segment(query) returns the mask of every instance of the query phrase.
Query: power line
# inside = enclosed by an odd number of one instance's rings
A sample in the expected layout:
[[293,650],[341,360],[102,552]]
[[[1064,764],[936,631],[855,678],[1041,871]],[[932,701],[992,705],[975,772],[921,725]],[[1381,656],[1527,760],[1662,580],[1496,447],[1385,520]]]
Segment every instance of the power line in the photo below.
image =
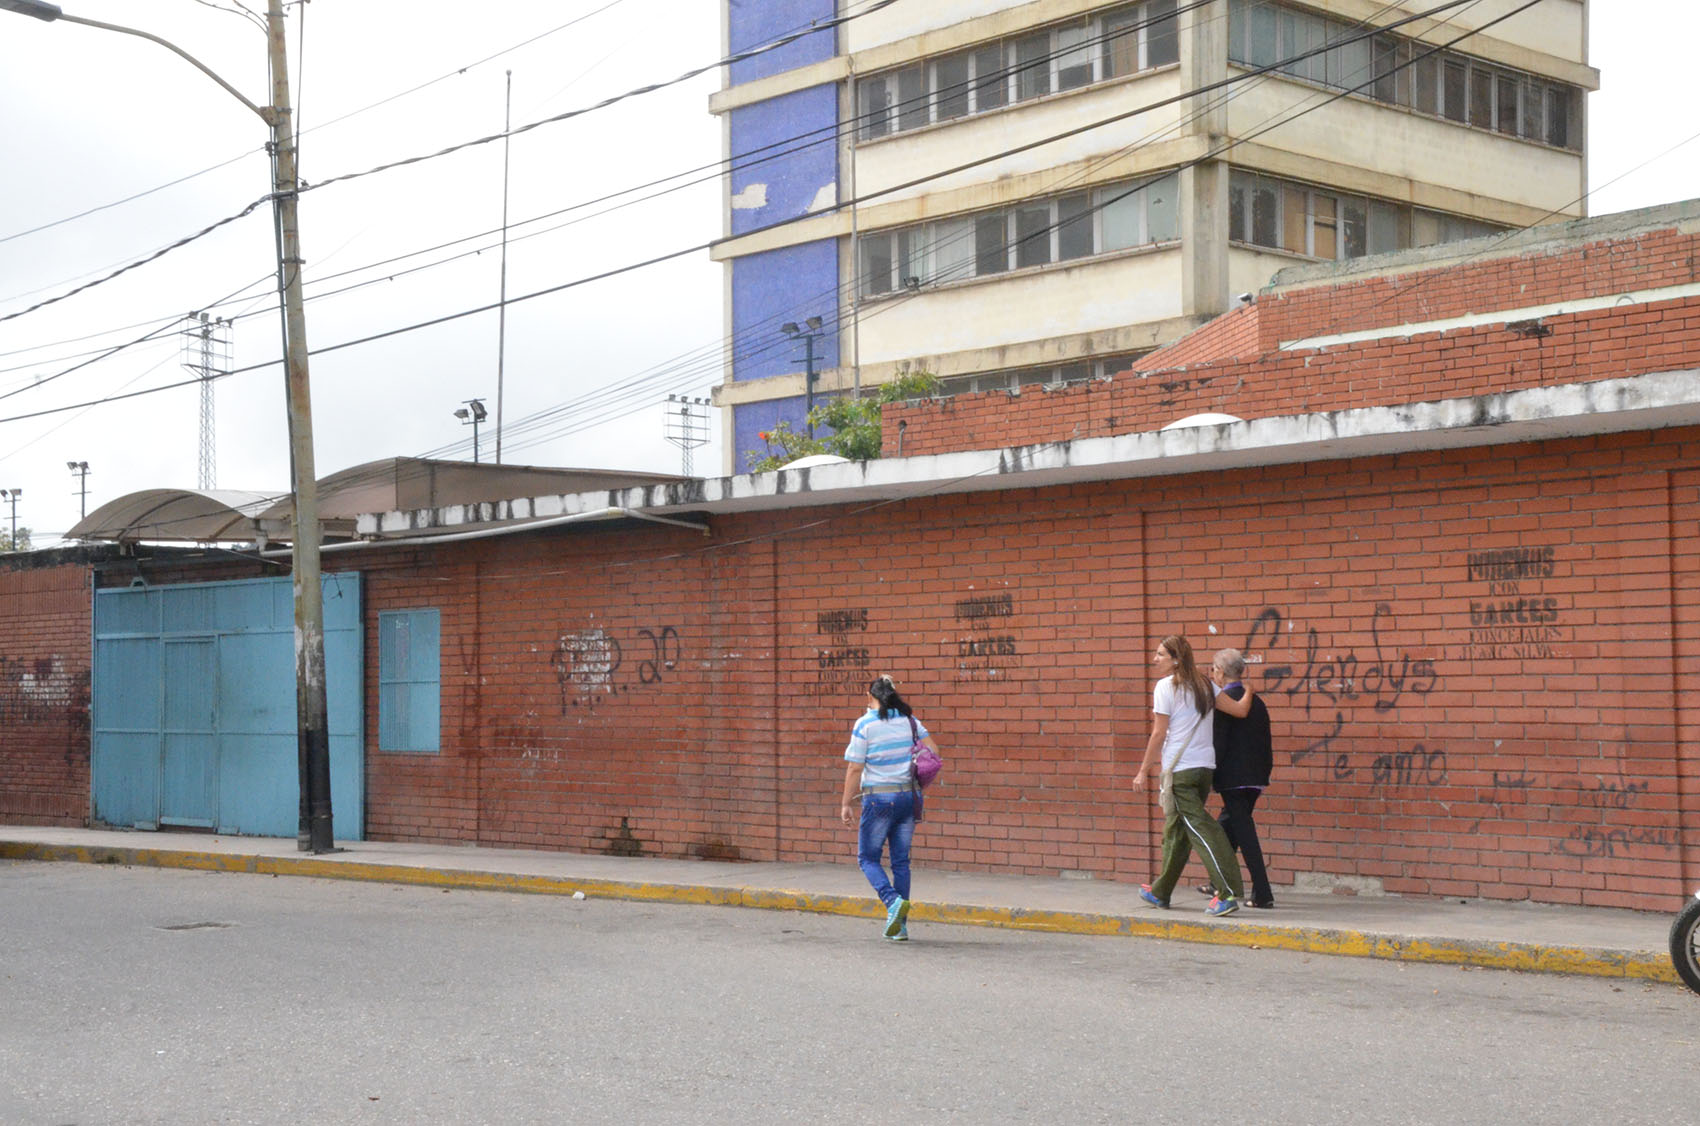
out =
[[[967,168],[1006,156],[1014,152],[1022,151],[1093,128],[1132,116],[1138,112],[1146,112],[1185,98],[1191,98],[1241,82],[1256,78],[1293,63],[1336,48],[1340,46],[1419,19],[1425,19],[1447,9],[1459,6],[1467,2],[1472,4],[1478,0],[1453,0],[1429,10],[1396,22],[1385,27],[1374,29],[1357,36],[1351,36],[1334,41],[1265,66],[1201,88],[1129,113],[1120,114],[1083,127],[972,161],[906,183],[893,186],[839,205],[839,207],[854,206],[869,199],[907,188],[934,178],[950,175]],[[589,282],[632,270],[711,247],[727,240],[714,240],[709,243],[659,256],[638,264],[621,267],[585,278],[578,279],[516,298],[509,299],[511,303],[525,300],[585,284]],[[314,351],[315,355],[357,345],[392,336],[490,310],[494,305],[488,305],[428,321],[333,345]],[[1356,88],[1339,92],[1321,103],[1308,107],[1285,119],[1273,124],[1283,124],[1353,92]],[[815,216],[804,216],[798,218],[780,221],[754,231],[747,232],[736,237],[743,238],[753,234],[783,226]],[[236,369],[227,374],[233,375],[276,365],[277,360]],[[63,407],[52,410],[17,416],[11,419],[0,419],[0,422],[16,420],[33,417],[76,407]],[[1238,142],[1232,142],[1190,163],[1214,158]],[[1502,20],[1533,6],[1541,0],[1529,0],[1529,2],[1500,18]],[[1445,45],[1449,47],[1472,35],[1480,33],[1485,28],[1479,28],[1462,35]],[[184,385],[180,383],[166,385],[152,390],[165,390]],[[1171,174],[1173,170],[1164,170],[1163,175]],[[95,400],[96,403],[115,400]],[[129,398],[135,395],[128,395],[117,398]],[[144,394],[152,392],[144,391],[135,394]],[[1260,135],[1265,129],[1254,135]],[[1416,58],[1428,57],[1423,55]]]

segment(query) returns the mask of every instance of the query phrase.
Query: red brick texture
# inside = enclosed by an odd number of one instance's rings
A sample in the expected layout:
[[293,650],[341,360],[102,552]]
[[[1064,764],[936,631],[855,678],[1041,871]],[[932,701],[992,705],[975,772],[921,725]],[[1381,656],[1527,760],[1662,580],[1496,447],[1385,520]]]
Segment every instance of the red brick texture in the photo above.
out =
[[85,826],[89,813],[89,707],[91,603],[90,573],[81,563],[35,569],[0,570],[0,766],[0,819],[14,823],[68,826]]
[[905,456],[1034,444],[1152,431],[1191,414],[1214,411],[1252,419],[1457,398],[1700,366],[1700,298],[1685,297],[1542,318],[1543,336],[1519,335],[1502,323],[1294,351],[1278,351],[1282,342],[1700,281],[1700,236],[1661,231],[1636,237],[1265,295],[1252,308],[1233,311],[1111,380],[993,392],[887,406],[882,423],[885,449],[896,450],[899,426]]
[[[836,820],[844,741],[874,672],[898,676],[948,760],[917,840],[921,896],[928,868],[1148,880],[1156,865],[1161,816],[1129,783],[1150,727],[1149,653],[1163,633],[1184,632],[1202,655],[1229,644],[1244,648],[1275,720],[1277,777],[1258,814],[1274,881],[1377,879],[1388,891],[1661,909],[1700,875],[1700,847],[1682,828],[1700,813],[1700,766],[1691,698],[1700,653],[1700,433],[1690,429],[1278,467],[1225,482],[1216,474],[920,498],[875,509],[823,508],[713,519],[712,539],[680,529],[615,525],[325,557],[365,576],[367,835],[374,837],[671,857],[850,862],[855,835]],[[377,614],[437,608],[442,616],[442,751],[433,755],[378,749]],[[7,694],[5,816],[75,823],[86,814],[88,737],[75,704],[16,713]],[[87,581],[67,571],[5,576],[6,667],[87,669]],[[184,566],[184,580],[229,577]]]
[[363,559],[369,624],[381,609],[439,608],[443,623],[443,751],[435,756],[378,752],[375,660],[368,667],[368,829],[371,836],[665,856],[850,862],[853,834],[835,820],[843,745],[871,674],[895,674],[942,745],[948,765],[917,841],[925,867],[1145,880],[1155,866],[1160,817],[1128,784],[1149,729],[1148,652],[1165,632],[1182,631],[1201,652],[1243,646],[1275,719],[1278,778],[1258,812],[1275,879],[1370,877],[1392,892],[1660,908],[1700,873],[1700,853],[1681,830],[1700,808],[1693,716],[1677,703],[1700,669],[1699,432],[1676,431],[1280,468],[1225,490],[1215,475],[928,498],[864,512],[830,509],[715,520],[713,541],[666,529],[608,529],[491,540]]

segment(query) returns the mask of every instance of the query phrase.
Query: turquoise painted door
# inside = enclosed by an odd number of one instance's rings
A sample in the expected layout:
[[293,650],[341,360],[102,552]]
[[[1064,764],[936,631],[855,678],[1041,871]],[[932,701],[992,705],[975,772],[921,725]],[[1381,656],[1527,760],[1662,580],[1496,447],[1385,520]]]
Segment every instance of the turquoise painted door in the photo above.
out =
[[163,702],[161,804],[158,820],[161,826],[212,828],[216,827],[219,766],[217,707],[218,664],[216,639],[172,639],[163,640]]
[[[97,590],[95,604],[92,789],[96,820],[139,827],[199,827],[229,834],[296,836],[299,809],[291,579]],[[352,841],[363,837],[363,638],[358,574],[323,576],[334,836]]]

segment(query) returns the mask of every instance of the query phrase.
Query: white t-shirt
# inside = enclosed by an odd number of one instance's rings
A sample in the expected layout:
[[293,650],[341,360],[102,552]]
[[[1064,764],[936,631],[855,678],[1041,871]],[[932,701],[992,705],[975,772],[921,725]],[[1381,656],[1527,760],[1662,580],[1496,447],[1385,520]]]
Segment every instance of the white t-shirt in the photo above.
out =
[[1214,742],[1213,706],[1200,716],[1197,710],[1195,697],[1190,688],[1176,685],[1173,676],[1164,676],[1154,690],[1153,712],[1169,716],[1169,725],[1161,755],[1160,770],[1170,766],[1177,771],[1198,768],[1214,769],[1216,762]]

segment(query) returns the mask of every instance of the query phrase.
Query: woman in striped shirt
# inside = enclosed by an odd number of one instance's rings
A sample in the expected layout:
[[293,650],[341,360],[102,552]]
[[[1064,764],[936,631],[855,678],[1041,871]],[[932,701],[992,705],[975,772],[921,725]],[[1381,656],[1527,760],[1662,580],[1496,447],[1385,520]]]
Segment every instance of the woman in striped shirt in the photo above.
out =
[[[869,685],[870,708],[854,725],[844,756],[847,763],[841,806],[841,819],[846,825],[852,823],[852,801],[859,792],[861,800],[858,858],[860,866],[888,912],[883,934],[892,941],[907,941],[906,918],[910,908],[910,849],[922,798],[914,782],[911,765],[912,747],[918,742],[938,750],[925,726],[921,724],[889,675],[879,676]],[[891,872],[889,878],[882,864],[882,855],[889,846]]]

